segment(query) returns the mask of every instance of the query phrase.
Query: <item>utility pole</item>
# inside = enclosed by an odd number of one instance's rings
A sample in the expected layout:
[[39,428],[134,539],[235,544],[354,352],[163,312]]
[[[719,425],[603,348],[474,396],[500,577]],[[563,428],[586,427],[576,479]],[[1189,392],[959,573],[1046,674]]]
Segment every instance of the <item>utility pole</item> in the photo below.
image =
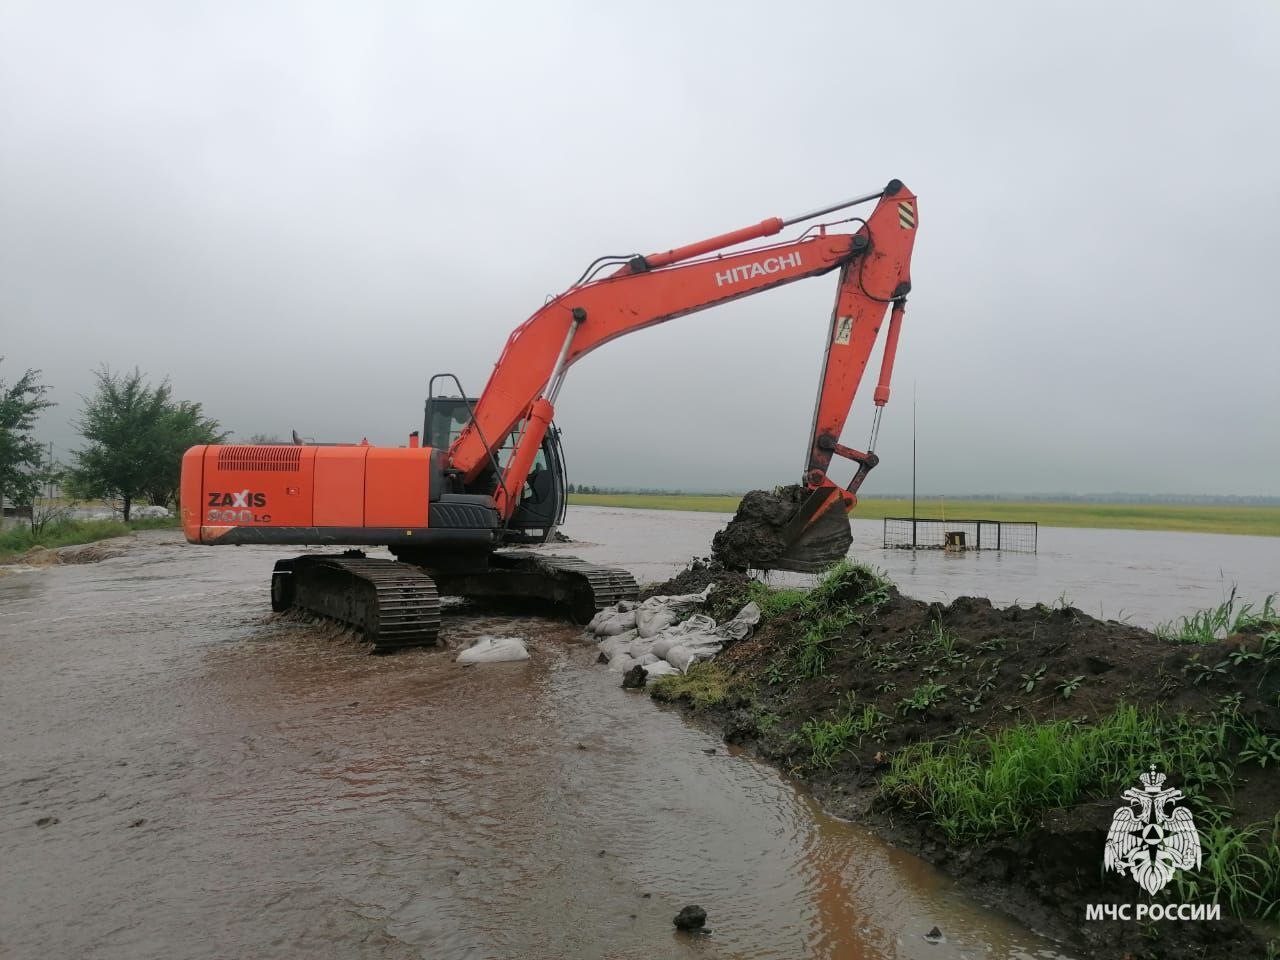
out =
[[913,404],[912,469],[912,548],[914,553],[917,546],[917,512],[916,508],[917,484],[917,381],[913,379]]

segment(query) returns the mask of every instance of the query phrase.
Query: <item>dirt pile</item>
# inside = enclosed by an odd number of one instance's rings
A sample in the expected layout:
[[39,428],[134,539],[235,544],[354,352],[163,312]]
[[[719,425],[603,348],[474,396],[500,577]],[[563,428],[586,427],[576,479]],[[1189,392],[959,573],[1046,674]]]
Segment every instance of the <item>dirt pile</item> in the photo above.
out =
[[51,548],[47,547],[37,546],[5,562],[24,566],[43,567],[64,564],[88,564],[123,556],[135,542],[135,537],[116,537],[110,539],[83,544]]
[[638,598],[642,601],[654,596],[669,596],[702,592],[708,585],[715,585],[705,607],[707,613],[718,622],[730,619],[741,609],[751,579],[744,571],[728,569],[715,558],[698,558],[676,576],[665,582],[647,586],[640,591]]
[[783,531],[804,498],[804,488],[795,485],[771,491],[757,490],[748,492],[742,499],[733,518],[725,528],[715,534],[712,544],[712,556],[727,568],[742,570],[768,567],[782,557],[786,549]]
[[733,518],[725,528],[715,534],[712,544],[712,556],[726,568],[735,570],[764,569],[816,570],[845,556],[853,542],[846,515],[841,511],[829,511],[809,529],[799,543],[789,543],[786,534],[787,527],[811,493],[802,484],[777,487],[773,491],[755,490],[744,495]]
[[[856,764],[870,765],[875,754],[921,740],[1001,727],[1015,721],[1045,722],[1108,714],[1122,701],[1184,713],[1214,711],[1226,693],[1239,694],[1238,710],[1263,728],[1280,732],[1280,706],[1273,695],[1280,690],[1280,665],[1268,672],[1263,660],[1247,660],[1220,675],[1216,670],[1247,638],[1208,645],[1162,643],[1146,630],[1115,621],[1100,621],[1071,606],[995,608],[986,598],[960,597],[948,606],[911,599],[889,587],[887,601],[831,642],[822,677],[789,685],[779,704],[785,717],[806,718],[820,714],[839,695],[855,694],[858,704],[871,705],[889,719],[874,738],[866,738],[849,759]],[[781,619],[727,656],[733,659],[771,659],[788,637],[806,628],[804,613]]]
[[[1098,727],[1130,707],[1145,716],[1168,718],[1151,745],[1156,755],[1132,758],[1139,767],[1162,761],[1176,785],[1232,830],[1280,876],[1280,851],[1272,834],[1280,799],[1280,622],[1269,622],[1214,643],[1173,643],[1126,623],[1098,620],[1069,605],[996,608],[986,599],[963,597],[948,605],[916,601],[855,567],[804,595],[788,590],[761,599],[766,619],[753,637],[728,649],[712,666],[720,675],[697,679],[719,692],[697,711],[723,729],[727,740],[741,742],[805,782],[835,813],[869,823],[970,883],[1041,930],[1053,933],[1099,957],[1213,957],[1229,944],[1234,956],[1264,955],[1258,934],[1238,921],[1186,924],[1148,941],[1134,923],[1084,924],[1084,903],[1144,902],[1146,897],[1130,878],[1101,872],[1102,854],[1122,783],[1094,784],[1064,806],[1034,810],[1022,823],[1008,823],[1002,814],[985,834],[960,836],[929,793],[951,786],[925,776],[903,792],[907,758],[968,757],[958,769],[980,769],[998,738],[1017,729],[1064,736]],[[1169,761],[1182,734],[1210,738],[1202,773]],[[1159,899],[1207,903],[1211,893],[1170,888]]]

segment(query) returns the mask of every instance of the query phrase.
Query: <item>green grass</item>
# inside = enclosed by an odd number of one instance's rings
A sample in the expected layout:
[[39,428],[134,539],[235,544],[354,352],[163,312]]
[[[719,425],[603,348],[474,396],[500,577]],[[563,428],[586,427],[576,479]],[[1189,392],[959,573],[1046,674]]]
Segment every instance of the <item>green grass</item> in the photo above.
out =
[[1236,827],[1229,824],[1231,789],[1238,766],[1257,762],[1255,756],[1234,747],[1255,740],[1260,732],[1233,711],[1224,711],[1207,720],[1194,721],[1184,716],[1167,718],[1123,704],[1111,715],[1090,726],[1065,721],[1014,726],[990,735],[973,735],[913,745],[898,752],[881,783],[886,795],[903,808],[925,814],[955,842],[973,841],[1030,830],[1045,811],[1072,806],[1092,797],[1114,799],[1150,764],[1176,775],[1200,824],[1206,869],[1193,880],[1200,893],[1238,913],[1259,916],[1280,916],[1280,858],[1275,823]]
[[126,535],[138,530],[149,529],[174,528],[179,526],[178,518],[151,518],[134,520],[127,524],[114,520],[72,520],[50,525],[37,535],[33,535],[29,525],[18,525],[0,533],[0,559],[13,557],[36,547],[52,548],[85,543]]
[[664,702],[689,701],[695,708],[704,709],[740,699],[743,693],[742,686],[724,667],[711,660],[692,663],[684,674],[659,677],[649,685],[650,696]]
[[[959,519],[979,518],[1010,521],[1036,521],[1046,526],[1199,532],[1267,536],[1280,536],[1280,507],[1164,504],[1120,504],[1037,501],[1016,502],[927,499],[917,501],[917,516]],[[741,498],[731,495],[595,494],[572,494],[568,502],[579,505],[733,513]],[[860,500],[852,515],[859,519],[911,516],[910,500],[867,497]]]
[[853,694],[849,692],[842,707],[832,719],[823,720],[811,719],[805,722],[794,737],[809,750],[808,764],[814,767],[830,767],[838,756],[850,748],[860,743],[863,738],[877,728],[886,718],[872,705],[857,706]]
[[1154,632],[1160,639],[1183,643],[1211,643],[1242,631],[1255,630],[1259,632],[1270,629],[1280,630],[1280,610],[1275,606],[1276,594],[1271,594],[1265,598],[1260,609],[1255,607],[1251,602],[1239,601],[1234,586],[1228,599],[1220,605],[1157,626]]
[[759,604],[765,621],[796,611],[803,622],[803,631],[783,655],[788,663],[777,663],[770,673],[775,680],[815,678],[824,672],[832,654],[834,643],[848,627],[863,620],[888,599],[889,581],[876,569],[850,561],[846,558],[829,567],[812,589],[773,589],[758,582],[749,584],[748,597]]

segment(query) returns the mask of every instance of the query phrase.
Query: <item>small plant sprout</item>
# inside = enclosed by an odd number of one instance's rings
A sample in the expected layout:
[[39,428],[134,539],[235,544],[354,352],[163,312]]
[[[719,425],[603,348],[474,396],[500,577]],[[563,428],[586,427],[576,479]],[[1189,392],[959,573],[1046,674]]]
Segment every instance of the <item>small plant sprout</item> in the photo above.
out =
[[1058,683],[1055,689],[1059,692],[1063,699],[1069,699],[1079,688],[1083,683],[1085,679],[1084,675],[1078,675],[1064,680]]

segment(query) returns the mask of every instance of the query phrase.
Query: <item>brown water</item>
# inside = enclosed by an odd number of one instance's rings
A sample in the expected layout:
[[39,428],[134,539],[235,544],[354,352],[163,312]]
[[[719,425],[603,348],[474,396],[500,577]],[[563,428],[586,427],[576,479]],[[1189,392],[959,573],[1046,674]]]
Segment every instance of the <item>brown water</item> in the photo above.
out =
[[[517,633],[532,640],[529,662],[459,668],[449,650],[422,650],[376,659],[331,630],[270,618],[265,587],[276,550],[187,547],[163,532],[119,559],[0,577],[0,956],[8,958],[573,958],[990,957],[1054,956],[1047,943],[969,901],[928,866],[821,812],[770,768],[741,756],[639,695],[620,690],[575,629],[552,621],[454,613],[446,618],[446,638],[456,647],[478,633]],[[691,938],[674,933],[670,918],[690,901],[708,909],[710,936]],[[948,937],[940,946],[922,939],[935,923]]]

